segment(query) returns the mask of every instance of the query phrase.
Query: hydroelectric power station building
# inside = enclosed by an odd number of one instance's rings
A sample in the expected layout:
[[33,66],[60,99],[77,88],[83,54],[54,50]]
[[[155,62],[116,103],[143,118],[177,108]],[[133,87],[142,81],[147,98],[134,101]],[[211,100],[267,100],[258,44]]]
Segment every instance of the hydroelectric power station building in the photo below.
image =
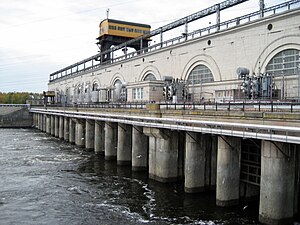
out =
[[[165,77],[179,80],[185,84],[183,97],[173,84],[169,99],[176,95],[178,101],[224,101],[243,99],[268,99],[272,98],[283,100],[299,99],[299,14],[298,10],[291,10],[298,3],[294,2],[285,3],[265,9],[262,7],[260,11],[222,22],[219,15],[221,10],[244,1],[229,1],[235,4],[222,3],[179,20],[155,30],[151,31],[149,25],[133,23],[108,19],[101,22],[98,42],[100,53],[82,61],[69,66],[51,74],[49,84],[49,90],[55,92],[59,102],[64,101],[68,103],[116,102],[122,101],[133,102],[166,101],[163,91],[163,87],[167,85]],[[188,23],[213,13],[217,13],[217,24],[188,33]],[[186,32],[180,36],[167,40],[162,39],[164,32],[179,26],[185,26]],[[240,69],[246,69],[245,78],[236,72]],[[159,41],[153,44],[150,40],[154,36],[159,36]],[[259,81],[259,86],[254,88],[253,78]],[[127,51],[131,46],[135,51]]]
[[[149,25],[109,19],[103,20],[100,24],[100,31],[97,39],[100,53],[50,74],[47,96],[58,103],[52,107],[34,107],[29,110],[33,115],[34,126],[47,133],[88,149],[92,149],[97,153],[102,152],[106,160],[116,160],[118,165],[131,165],[133,170],[147,170],[149,178],[163,182],[183,181],[185,191],[191,193],[212,190],[216,190],[216,204],[221,207],[236,205],[242,200],[259,199],[259,221],[265,224],[292,224],[294,216],[299,215],[300,178],[300,77],[299,64],[300,42],[300,0],[291,0],[266,8],[263,0],[259,0],[260,6],[258,11],[225,21],[220,21],[220,13],[224,10],[247,0],[228,0],[200,11],[154,30]],[[190,32],[189,23],[212,14],[216,14],[216,24]],[[180,26],[185,30],[180,36],[165,40],[164,33]]]

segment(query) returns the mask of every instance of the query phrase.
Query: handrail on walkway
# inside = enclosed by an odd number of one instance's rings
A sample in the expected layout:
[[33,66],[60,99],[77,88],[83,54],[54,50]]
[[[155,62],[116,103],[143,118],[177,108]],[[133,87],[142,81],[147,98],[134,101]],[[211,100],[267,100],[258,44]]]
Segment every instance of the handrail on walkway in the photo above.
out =
[[167,129],[205,133],[217,135],[223,135],[247,138],[252,138],[264,140],[276,141],[290,143],[300,144],[300,140],[299,135],[300,131],[300,127],[294,124],[291,126],[286,126],[285,124],[279,125],[273,125],[249,123],[243,123],[219,121],[212,121],[202,118],[201,120],[176,118],[161,118],[141,116],[135,116],[105,113],[67,111],[63,110],[39,109],[31,109],[30,112],[34,113],[58,116],[62,116],[71,118],[93,120],[108,122],[112,122],[129,124],[134,126],[138,126]]
[[233,102],[229,101],[227,102],[205,102],[201,103],[189,102],[176,103],[160,102],[157,103],[139,102],[109,103],[91,103],[69,104],[57,104],[47,105],[48,108],[58,107],[83,108],[90,108],[113,109],[146,109],[147,104],[155,104],[159,105],[159,109],[164,110],[187,110],[194,111],[198,110],[203,111],[239,111],[272,112],[300,112],[300,102],[271,101],[241,101]]
[[26,108],[30,108],[30,104],[0,104],[0,107],[19,107]]

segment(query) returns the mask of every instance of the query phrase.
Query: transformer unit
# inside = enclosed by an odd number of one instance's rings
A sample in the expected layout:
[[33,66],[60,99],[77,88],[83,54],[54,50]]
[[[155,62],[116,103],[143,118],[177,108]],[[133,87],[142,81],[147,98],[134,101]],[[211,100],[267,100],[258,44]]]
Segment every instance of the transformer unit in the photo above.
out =
[[257,75],[253,75],[253,76],[246,75],[243,77],[243,81],[241,85],[241,90],[243,91],[245,99],[270,99],[274,96],[275,92],[275,85],[273,77],[268,74],[261,74]]
[[239,79],[243,79],[244,77],[248,76],[250,72],[248,68],[242,67],[238,67],[236,70],[236,72],[238,76]]
[[92,91],[91,96],[91,100],[94,104],[95,103],[99,102],[99,92],[97,89],[96,91]]
[[106,88],[100,88],[98,92],[98,101],[104,103],[104,102],[108,102],[109,101],[108,98],[108,89]]
[[184,81],[177,78],[178,79],[173,79],[173,77],[171,76],[164,76],[163,79],[165,82],[163,89],[163,95],[166,101],[167,100],[172,100],[173,103],[176,103],[181,101],[185,101],[187,96],[187,87],[185,82]]

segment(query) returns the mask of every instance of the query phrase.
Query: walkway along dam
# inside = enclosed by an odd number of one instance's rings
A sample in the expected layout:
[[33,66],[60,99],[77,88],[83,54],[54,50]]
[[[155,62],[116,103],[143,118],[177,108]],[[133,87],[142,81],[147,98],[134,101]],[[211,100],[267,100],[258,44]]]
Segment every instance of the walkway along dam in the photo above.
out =
[[[150,29],[148,25],[106,19],[100,26],[99,42],[101,49],[100,53],[50,74],[48,90],[45,94],[45,107],[31,107],[34,126],[47,133],[69,142],[104,155],[106,160],[116,160],[117,165],[131,165],[133,171],[147,170],[150,178],[162,182],[184,181],[185,192],[190,193],[202,192],[212,190],[216,190],[216,204],[221,207],[236,205],[245,200],[259,199],[259,222],[266,224],[291,224],[294,218],[299,212],[300,148],[300,112],[299,108],[300,86],[299,54],[300,50],[300,0],[293,0],[265,8],[264,1],[260,0],[260,7],[258,11],[222,22],[219,15],[222,11],[235,5],[245,2],[245,0],[225,1],[152,31],[147,31],[142,35],[112,47],[105,34],[114,40],[113,30],[135,31],[133,28],[121,26],[138,26]],[[187,27],[189,23],[212,14],[216,14],[216,24],[190,32]],[[186,32],[169,40],[164,40],[164,33],[179,26],[184,26]],[[150,40],[158,36],[158,41],[154,43]],[[102,35],[103,29],[109,32]]]

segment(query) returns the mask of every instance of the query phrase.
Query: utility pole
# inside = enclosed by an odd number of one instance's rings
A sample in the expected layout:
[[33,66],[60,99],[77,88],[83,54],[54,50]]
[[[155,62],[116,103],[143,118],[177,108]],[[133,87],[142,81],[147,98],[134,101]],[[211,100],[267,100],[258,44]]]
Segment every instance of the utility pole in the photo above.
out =
[[186,19],[185,27],[185,31],[184,36],[185,34],[185,40],[189,39],[188,38],[188,23]]
[[109,17],[109,12],[110,10],[109,7],[106,11],[107,20]]
[[220,4],[217,4],[216,7],[217,7],[216,12],[216,20],[217,28],[216,28],[218,32],[220,29],[220,20],[221,22],[220,17]]
[[300,101],[300,51],[299,54],[299,60],[297,68],[298,76],[298,104]]
[[264,16],[264,9],[265,7],[264,0],[259,0],[260,15],[260,18],[263,18]]

